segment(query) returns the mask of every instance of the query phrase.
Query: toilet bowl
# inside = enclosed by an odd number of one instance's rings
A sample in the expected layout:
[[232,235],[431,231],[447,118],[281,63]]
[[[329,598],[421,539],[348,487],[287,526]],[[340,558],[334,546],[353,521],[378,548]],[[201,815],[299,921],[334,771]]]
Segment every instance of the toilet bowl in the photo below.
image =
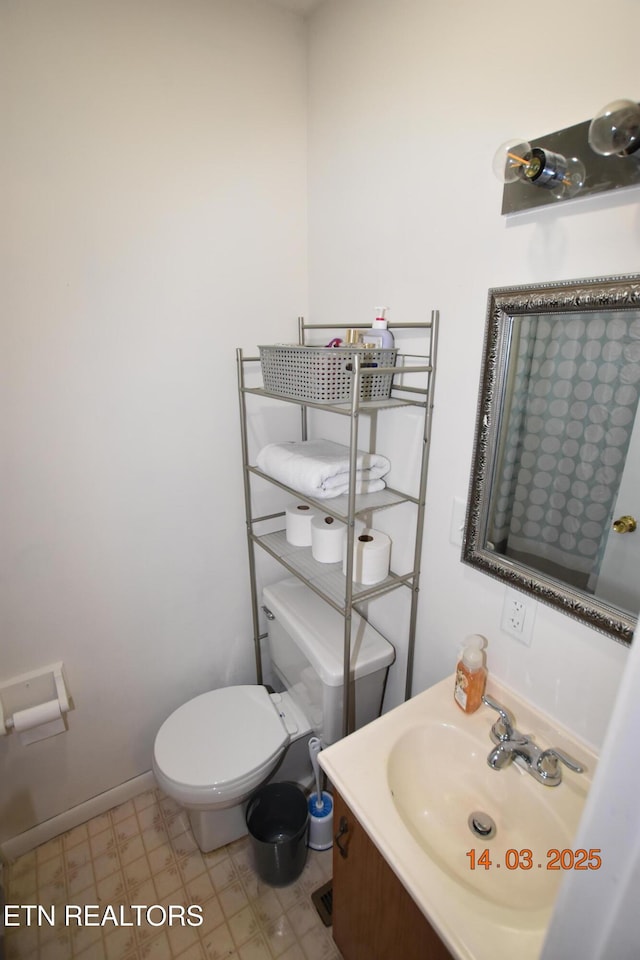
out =
[[162,725],[155,740],[153,756],[153,773],[162,791],[187,810],[194,835],[200,849],[206,852],[233,841],[246,833],[244,814],[247,799],[282,763],[287,750],[293,742],[312,733],[306,718],[287,693],[269,694],[264,686],[242,685],[217,689],[198,696],[177,709]]
[[[268,610],[268,644],[274,679],[284,692],[270,694],[264,686],[242,685],[219,688],[195,697],[170,715],[157,733],[153,754],[153,769],[158,786],[187,811],[196,842],[203,852],[209,852],[246,834],[245,810],[251,793],[270,779],[286,780],[310,787],[313,777],[307,741],[311,735],[318,736],[326,747],[342,736],[344,619],[299,580],[289,578],[264,588],[263,600]],[[387,671],[395,656],[394,648],[366,621],[355,613],[352,619],[353,673],[356,728],[379,716]]]

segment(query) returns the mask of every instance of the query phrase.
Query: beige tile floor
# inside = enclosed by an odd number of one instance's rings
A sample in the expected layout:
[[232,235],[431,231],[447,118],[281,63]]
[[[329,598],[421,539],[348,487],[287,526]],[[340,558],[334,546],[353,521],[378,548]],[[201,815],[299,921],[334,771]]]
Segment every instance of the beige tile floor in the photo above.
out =
[[[295,883],[277,889],[261,882],[253,868],[250,841],[246,837],[209,854],[202,854],[195,843],[185,813],[159,791],[148,791],[22,856],[5,869],[6,904],[41,905],[55,924],[31,911],[32,924],[27,926],[25,910],[11,917],[21,925],[5,928],[6,960],[240,960],[340,960],[330,930],[323,925],[311,901],[311,894],[331,877],[331,852],[310,852],[303,873]],[[180,906],[185,920],[204,919],[199,927],[180,922]],[[131,911],[131,905],[154,906],[152,911]],[[75,916],[92,920],[92,925],[76,923]],[[168,924],[169,907],[173,907],[174,923]],[[189,906],[202,909],[186,913]]]

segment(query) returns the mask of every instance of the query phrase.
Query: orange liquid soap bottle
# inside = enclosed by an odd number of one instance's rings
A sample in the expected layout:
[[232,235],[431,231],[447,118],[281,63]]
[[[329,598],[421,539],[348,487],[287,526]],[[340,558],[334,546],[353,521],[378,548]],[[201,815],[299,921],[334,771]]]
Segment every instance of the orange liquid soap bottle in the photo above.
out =
[[484,661],[483,648],[486,642],[484,637],[480,635],[473,635],[468,637],[460,660],[457,665],[455,681],[454,698],[459,707],[466,713],[472,713],[476,711],[481,703],[486,684],[487,672]]

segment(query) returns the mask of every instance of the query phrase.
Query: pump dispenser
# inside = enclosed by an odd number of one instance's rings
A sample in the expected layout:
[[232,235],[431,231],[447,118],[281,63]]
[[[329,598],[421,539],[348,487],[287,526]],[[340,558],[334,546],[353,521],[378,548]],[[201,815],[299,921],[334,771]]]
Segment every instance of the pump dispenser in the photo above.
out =
[[392,334],[388,329],[388,322],[385,315],[388,307],[380,307],[376,309],[376,317],[373,322],[372,329],[362,332],[362,340],[369,343],[373,343],[377,349],[392,349],[394,346],[394,338]]
[[486,682],[487,672],[485,665],[483,648],[487,641],[480,634],[467,637],[461,658],[457,665],[455,683],[454,698],[459,707],[466,713],[473,713],[481,704]]

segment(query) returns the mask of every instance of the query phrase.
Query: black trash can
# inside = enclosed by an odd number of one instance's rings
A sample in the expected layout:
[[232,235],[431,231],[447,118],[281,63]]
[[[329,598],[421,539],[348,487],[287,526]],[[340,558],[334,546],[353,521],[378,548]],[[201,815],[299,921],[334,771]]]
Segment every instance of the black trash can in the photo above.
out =
[[247,804],[246,821],[258,875],[265,883],[276,887],[285,886],[295,881],[303,871],[307,856],[307,839],[309,820],[307,800],[302,790],[294,782],[269,783],[258,789]]

